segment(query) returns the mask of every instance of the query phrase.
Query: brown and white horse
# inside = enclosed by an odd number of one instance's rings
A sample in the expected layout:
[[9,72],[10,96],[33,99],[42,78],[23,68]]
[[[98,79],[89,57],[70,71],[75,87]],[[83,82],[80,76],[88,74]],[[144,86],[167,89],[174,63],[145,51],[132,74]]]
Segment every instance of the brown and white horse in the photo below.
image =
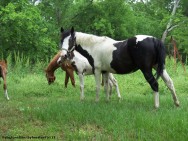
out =
[[9,100],[9,97],[7,91],[6,77],[7,71],[7,61],[5,60],[0,60],[0,78],[1,76],[4,81],[4,85],[3,86],[4,90],[4,94],[7,100]]
[[62,63],[62,65],[57,64],[57,61],[60,56],[60,53],[62,52],[58,52],[51,61],[46,69],[45,69],[47,81],[48,81],[48,84],[50,84],[54,82],[56,78],[54,74],[55,70],[59,68],[59,67],[66,72],[65,82],[65,86],[66,88],[69,80],[69,76],[70,77],[72,85],[75,87],[74,71],[74,69],[70,64],[66,63]]

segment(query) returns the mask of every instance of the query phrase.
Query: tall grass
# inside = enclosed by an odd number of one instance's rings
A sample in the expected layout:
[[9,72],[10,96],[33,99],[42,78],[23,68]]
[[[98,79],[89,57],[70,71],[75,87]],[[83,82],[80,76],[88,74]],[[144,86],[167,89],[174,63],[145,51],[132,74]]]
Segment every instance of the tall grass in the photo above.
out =
[[[119,102],[114,88],[110,102],[106,102],[103,88],[101,88],[100,100],[97,104],[95,101],[95,84],[93,75],[85,77],[85,99],[82,103],[79,99],[80,95],[79,82],[78,78],[75,74],[76,80],[76,88],[72,88],[70,82],[67,89],[64,88],[64,79],[65,73],[58,69],[56,73],[56,80],[54,84],[48,86],[43,69],[47,66],[47,62],[39,61],[34,65],[31,64],[30,59],[19,54],[15,54],[17,58],[15,62],[8,61],[10,66],[10,72],[8,75],[8,91],[10,99],[8,103],[3,96],[0,96],[0,141],[2,136],[55,136],[55,140],[94,140],[98,141],[105,140],[114,141],[118,140],[120,141],[149,140],[156,141],[161,140],[180,141],[186,141],[188,137],[188,107],[188,94],[188,77],[184,73],[181,65],[178,65],[176,71],[173,67],[174,64],[172,60],[167,60],[166,68],[173,80],[176,88],[178,97],[182,105],[178,108],[174,106],[171,94],[161,79],[159,79],[160,97],[160,107],[158,110],[154,109],[153,93],[149,85],[144,78],[140,71],[132,74],[124,75],[114,75],[118,81],[121,94],[123,99]],[[2,89],[0,89],[0,93],[4,93]]]
[[14,52],[9,54],[6,60],[7,60],[9,69],[10,71],[14,71],[14,73],[24,73],[37,72],[41,72],[47,65],[47,64],[50,60],[47,58],[42,59],[44,60],[40,60],[36,59],[35,61],[31,60],[28,56],[25,56],[22,52],[20,55],[20,52]]

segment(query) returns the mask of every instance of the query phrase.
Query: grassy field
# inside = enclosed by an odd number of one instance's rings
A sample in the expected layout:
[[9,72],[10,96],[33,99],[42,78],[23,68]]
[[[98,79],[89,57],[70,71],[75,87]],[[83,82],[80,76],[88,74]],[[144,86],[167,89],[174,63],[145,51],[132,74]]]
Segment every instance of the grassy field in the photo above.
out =
[[[172,61],[168,61],[166,67],[170,75],[174,82],[177,93],[181,106],[178,108],[174,106],[170,91],[167,88],[161,79],[159,79],[160,95],[160,108],[157,110],[154,109],[153,94],[151,89],[146,81],[140,71],[127,75],[115,75],[118,81],[120,90],[123,99],[119,102],[114,88],[110,102],[105,102],[105,96],[104,89],[101,87],[100,101],[95,104],[95,84],[93,75],[85,77],[85,99],[82,103],[79,99],[80,95],[78,76],[76,74],[76,88],[73,88],[70,82],[66,90],[64,86],[64,79],[65,73],[60,70],[56,71],[56,80],[54,84],[48,86],[42,67],[35,67],[39,70],[28,71],[24,66],[10,69],[8,75],[8,90],[10,101],[6,101],[3,95],[3,89],[0,88],[0,140],[7,140],[5,139],[18,140],[24,139],[27,140],[38,140],[42,139],[51,140],[68,140],[72,141],[76,140],[101,141],[105,140],[112,141],[139,141],[188,141],[188,75],[185,75],[181,66],[177,66],[177,71],[174,71],[174,66]],[[2,83],[1,82],[0,87],[2,87]]]

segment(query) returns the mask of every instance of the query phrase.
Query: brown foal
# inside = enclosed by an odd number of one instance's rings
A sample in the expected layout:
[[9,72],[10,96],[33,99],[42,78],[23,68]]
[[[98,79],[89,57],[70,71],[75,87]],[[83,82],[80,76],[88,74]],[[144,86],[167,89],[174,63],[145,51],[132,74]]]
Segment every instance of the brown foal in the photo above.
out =
[[62,52],[58,52],[54,57],[50,63],[49,64],[45,71],[46,73],[46,77],[49,85],[50,84],[54,82],[56,77],[55,76],[54,74],[55,70],[59,68],[59,67],[66,72],[65,82],[65,86],[66,88],[69,80],[69,76],[70,77],[72,85],[75,87],[74,71],[74,69],[71,65],[71,64],[66,63],[62,63],[62,65],[59,65],[57,62],[58,58],[59,60],[60,54]]
[[9,100],[9,97],[7,91],[6,77],[7,71],[7,61],[5,60],[0,60],[0,78],[1,76],[4,82],[3,89],[4,87],[4,94],[7,100]]

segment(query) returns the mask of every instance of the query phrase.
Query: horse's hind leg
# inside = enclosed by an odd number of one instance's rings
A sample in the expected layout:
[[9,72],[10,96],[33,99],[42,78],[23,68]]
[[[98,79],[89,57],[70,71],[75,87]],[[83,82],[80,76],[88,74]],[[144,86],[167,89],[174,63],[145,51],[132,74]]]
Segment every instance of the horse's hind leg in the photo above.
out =
[[163,80],[167,86],[170,90],[171,91],[174,102],[175,105],[178,106],[179,106],[179,102],[177,97],[176,94],[173,82],[166,70],[164,68],[162,75],[161,76]]
[[106,100],[109,101],[109,88],[108,90],[109,86],[109,72],[107,72],[103,74],[104,80],[104,84],[106,95]]
[[84,77],[82,73],[78,73],[80,82],[80,89],[81,93],[80,96],[80,100],[84,100]]
[[117,81],[114,77],[112,73],[110,73],[109,76],[109,78],[113,84],[116,88],[117,94],[119,99],[121,99],[121,97],[118,85]]
[[101,71],[97,69],[95,69],[95,76],[96,90],[96,100],[94,101],[98,102],[99,100],[100,86],[101,75]]
[[145,78],[150,85],[152,89],[154,92],[154,104],[155,108],[158,108],[159,106],[159,96],[158,87],[158,83],[152,73],[152,70],[147,70],[149,71],[142,71],[144,75]]
[[2,78],[4,79],[4,85],[3,86],[4,90],[4,94],[7,100],[9,100],[9,98],[7,90],[6,79]]

